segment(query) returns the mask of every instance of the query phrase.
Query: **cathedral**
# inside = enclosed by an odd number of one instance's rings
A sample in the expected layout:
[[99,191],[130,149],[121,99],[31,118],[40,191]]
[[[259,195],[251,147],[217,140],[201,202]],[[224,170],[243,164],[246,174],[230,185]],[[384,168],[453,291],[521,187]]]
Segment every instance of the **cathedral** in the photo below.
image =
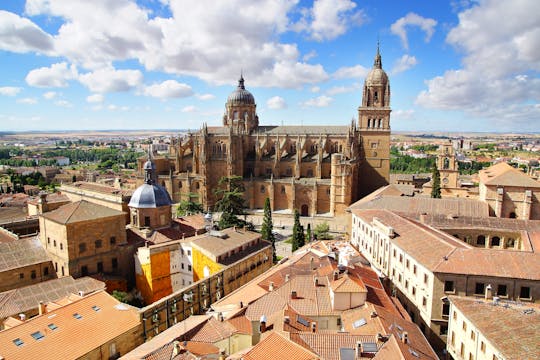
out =
[[[354,121],[347,125],[303,126],[271,126],[259,125],[255,97],[246,89],[244,77],[240,77],[237,88],[228,96],[223,117],[223,127],[210,127],[205,124],[200,131],[173,139],[167,156],[154,157],[158,183],[166,188],[175,202],[189,199],[202,204],[205,210],[213,211],[216,199],[213,191],[222,177],[242,176],[245,187],[244,195],[248,209],[263,209],[266,197],[270,199],[273,211],[291,212],[296,208],[302,216],[331,215],[343,213],[349,205],[378,188],[388,184],[390,156],[390,88],[388,76],[382,67],[381,57],[378,47],[373,67],[365,79],[361,104],[358,108],[358,124]],[[145,158],[139,161],[139,172],[142,177]],[[333,119],[328,123],[335,124],[337,120]]]

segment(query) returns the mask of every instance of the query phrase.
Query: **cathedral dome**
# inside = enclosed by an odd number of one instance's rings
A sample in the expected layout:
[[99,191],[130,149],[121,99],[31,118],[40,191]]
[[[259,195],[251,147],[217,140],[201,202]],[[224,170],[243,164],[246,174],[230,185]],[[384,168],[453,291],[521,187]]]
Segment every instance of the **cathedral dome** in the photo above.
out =
[[243,76],[241,76],[236,90],[233,91],[229,96],[227,100],[227,104],[242,105],[255,105],[255,100],[253,96],[249,91],[245,89]]
[[386,73],[383,69],[379,68],[374,68],[372,69],[371,69],[366,78],[366,84],[369,85],[386,85],[388,82],[388,77]]
[[136,189],[132,196],[128,206],[134,208],[155,208],[163,206],[168,206],[172,205],[172,201],[167,191],[164,187],[154,184],[145,183]]

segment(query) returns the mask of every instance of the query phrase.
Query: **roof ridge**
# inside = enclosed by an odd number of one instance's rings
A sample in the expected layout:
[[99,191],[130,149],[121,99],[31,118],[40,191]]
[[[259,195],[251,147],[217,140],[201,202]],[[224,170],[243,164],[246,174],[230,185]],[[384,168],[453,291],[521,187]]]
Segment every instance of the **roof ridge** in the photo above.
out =
[[72,210],[70,215],[67,218],[65,222],[65,224],[68,224],[70,219],[74,215],[76,211],[81,205],[84,200],[78,200],[80,201],[73,203],[76,204],[77,204],[73,210]]

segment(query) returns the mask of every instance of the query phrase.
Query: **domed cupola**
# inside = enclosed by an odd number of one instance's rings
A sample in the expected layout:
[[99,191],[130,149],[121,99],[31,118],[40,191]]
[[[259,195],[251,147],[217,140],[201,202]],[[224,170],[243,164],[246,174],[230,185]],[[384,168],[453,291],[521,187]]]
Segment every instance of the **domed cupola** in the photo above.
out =
[[254,105],[255,101],[253,95],[249,91],[245,89],[244,79],[242,75],[238,81],[238,85],[236,89],[230,94],[227,100],[227,104],[234,105]]
[[258,126],[258,117],[256,113],[256,105],[254,97],[245,87],[243,75],[239,79],[237,88],[229,95],[225,107],[226,107],[222,125],[232,127],[235,133],[249,133]]
[[378,45],[373,67],[368,74],[365,80],[363,99],[363,106],[384,107],[390,107],[390,89],[388,77],[385,71],[383,70],[381,56],[379,50],[379,45]]
[[172,201],[170,195],[164,187],[155,183],[156,176],[155,173],[155,164],[150,159],[142,166],[145,173],[145,178],[144,183],[135,190],[128,205],[131,211],[131,224],[139,228],[144,227],[153,228],[167,226],[171,224],[171,209]]

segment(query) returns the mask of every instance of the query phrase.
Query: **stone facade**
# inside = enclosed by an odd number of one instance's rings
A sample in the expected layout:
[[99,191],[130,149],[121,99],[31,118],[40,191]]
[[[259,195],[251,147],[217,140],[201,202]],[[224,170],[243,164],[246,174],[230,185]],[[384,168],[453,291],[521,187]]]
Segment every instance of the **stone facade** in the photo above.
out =
[[[166,187],[174,202],[191,199],[201,203],[205,209],[212,210],[216,201],[213,191],[223,176],[240,176],[244,179],[246,203],[250,209],[263,209],[265,198],[270,198],[272,210],[298,210],[303,216],[342,213],[350,204],[381,186],[388,184],[389,178],[390,119],[390,90],[388,77],[382,68],[381,57],[377,50],[374,66],[365,82],[362,102],[358,110],[358,123],[342,126],[260,126],[254,98],[245,88],[243,77],[239,81],[238,88],[229,96],[223,118],[223,127],[204,127],[196,134],[191,133],[182,138],[174,139],[167,158],[154,158],[157,175],[157,183]],[[139,159],[139,171],[142,176],[145,159]]]

